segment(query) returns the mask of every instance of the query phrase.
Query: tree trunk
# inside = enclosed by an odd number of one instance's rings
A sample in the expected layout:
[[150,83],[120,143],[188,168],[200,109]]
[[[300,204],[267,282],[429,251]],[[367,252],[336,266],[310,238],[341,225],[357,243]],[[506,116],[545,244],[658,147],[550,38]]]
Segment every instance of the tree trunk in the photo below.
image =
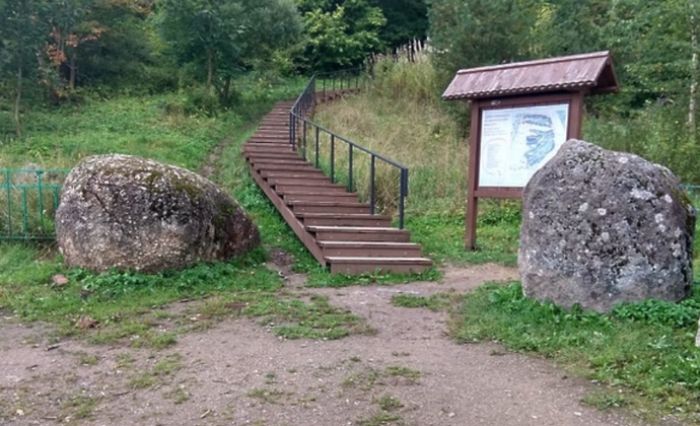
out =
[[76,66],[77,61],[76,57],[77,53],[74,48],[74,52],[71,56],[69,67],[69,87],[71,91],[75,89],[76,84],[77,64]]
[[212,86],[213,80],[213,53],[211,49],[207,50],[207,84],[206,86],[208,90],[210,90]]
[[17,78],[15,90],[14,117],[17,138],[21,138],[22,134],[20,116],[20,112],[22,89],[22,82],[23,72],[22,65],[18,65]]
[[689,96],[688,119],[687,123],[690,134],[691,140],[694,144],[697,140],[696,134],[697,128],[696,122],[697,112],[698,79],[700,74],[698,52],[699,48],[697,22],[697,9],[696,0],[689,0],[689,11],[691,39],[691,63]]

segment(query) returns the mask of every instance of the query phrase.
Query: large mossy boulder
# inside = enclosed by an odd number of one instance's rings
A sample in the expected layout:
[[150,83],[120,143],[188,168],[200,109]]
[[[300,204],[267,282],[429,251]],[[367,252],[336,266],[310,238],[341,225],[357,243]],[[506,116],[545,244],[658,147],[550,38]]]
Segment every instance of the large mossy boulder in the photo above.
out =
[[58,244],[67,264],[98,271],[112,269],[151,272],[181,268],[203,261],[225,260],[244,253],[259,245],[260,238],[256,227],[232,198],[207,179],[187,170],[138,157],[123,155],[106,155],[87,158],[73,169],[65,180],[56,217],[56,230]]
[[692,284],[692,249],[696,212],[678,180],[668,169],[631,154],[609,151],[583,141],[571,140],[564,144],[558,153],[531,178],[524,191],[519,266],[525,294],[536,299],[551,301],[560,306],[569,307],[576,305],[606,313],[617,303],[654,299],[677,301],[688,295]]

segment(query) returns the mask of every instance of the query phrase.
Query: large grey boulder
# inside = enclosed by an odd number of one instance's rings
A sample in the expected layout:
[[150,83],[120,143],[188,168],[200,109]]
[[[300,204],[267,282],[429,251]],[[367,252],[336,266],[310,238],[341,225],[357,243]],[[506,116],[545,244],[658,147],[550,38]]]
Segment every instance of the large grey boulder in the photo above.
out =
[[607,313],[617,303],[651,298],[677,302],[688,295],[692,282],[692,246],[696,212],[678,180],[667,168],[649,162],[635,155],[605,150],[584,141],[570,140],[563,145],[558,153],[533,176],[524,189],[523,202],[523,220],[518,262],[525,295],[541,300],[548,300],[566,308],[578,304],[585,308]]
[[187,170],[138,157],[123,155],[106,155],[87,158],[72,170],[65,180],[56,217],[56,230],[58,244],[67,264],[100,271],[112,268],[150,272],[182,268],[201,261],[225,260],[243,253],[257,246],[260,240],[258,230],[232,198],[207,179]]

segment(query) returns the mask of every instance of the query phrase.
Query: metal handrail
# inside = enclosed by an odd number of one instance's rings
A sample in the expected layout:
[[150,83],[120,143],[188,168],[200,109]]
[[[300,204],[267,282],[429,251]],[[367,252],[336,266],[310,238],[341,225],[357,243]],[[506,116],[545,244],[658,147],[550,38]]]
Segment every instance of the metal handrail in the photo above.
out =
[[[318,74],[313,75],[303,91],[295,101],[289,113],[289,142],[296,152],[300,141],[303,157],[307,160],[307,131],[312,130],[315,137],[315,167],[319,167],[319,152],[320,136],[322,132],[330,136],[330,180],[335,183],[335,142],[340,141],[348,146],[348,190],[353,191],[353,167],[354,149],[370,156],[370,176],[369,189],[370,200],[369,214],[375,214],[376,208],[376,171],[377,159],[399,170],[399,197],[398,201],[399,221],[399,228],[403,230],[405,223],[405,201],[408,194],[408,187],[409,169],[404,165],[375,152],[314,122],[308,118],[317,102],[317,82],[319,76],[331,76],[331,87],[334,93],[338,90],[360,90],[360,74],[355,70],[344,70],[339,72]],[[326,84],[329,79],[323,79],[323,88],[320,92],[325,100],[327,96],[327,89]],[[338,73],[342,73],[341,78],[337,79]],[[298,131],[302,128],[301,137]]]

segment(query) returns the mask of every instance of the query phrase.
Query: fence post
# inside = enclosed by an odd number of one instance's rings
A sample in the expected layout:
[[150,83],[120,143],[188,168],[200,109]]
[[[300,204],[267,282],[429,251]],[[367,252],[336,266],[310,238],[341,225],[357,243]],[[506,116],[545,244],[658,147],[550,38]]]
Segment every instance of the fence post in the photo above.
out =
[[42,180],[43,170],[38,170],[36,174],[37,174],[37,178],[38,200],[38,206],[39,214],[40,226],[43,232],[44,226],[44,216],[43,193],[43,185]]
[[5,179],[7,199],[7,207],[8,229],[8,236],[12,236],[12,205],[11,178],[11,174],[9,169],[5,169]]

